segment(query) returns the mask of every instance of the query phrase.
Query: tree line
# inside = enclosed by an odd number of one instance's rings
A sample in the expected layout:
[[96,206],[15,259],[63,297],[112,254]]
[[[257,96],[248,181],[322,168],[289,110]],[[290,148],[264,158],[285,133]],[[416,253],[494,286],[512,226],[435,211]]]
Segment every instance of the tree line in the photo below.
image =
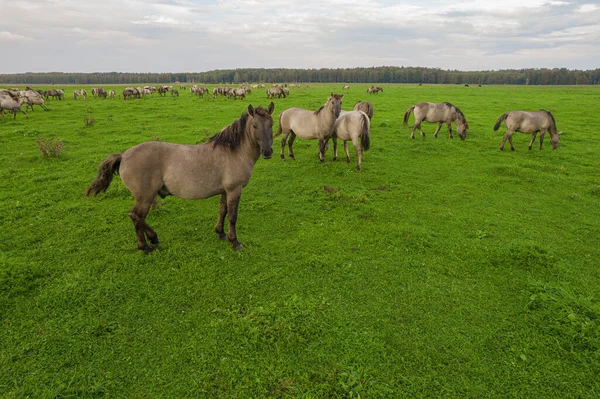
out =
[[73,73],[51,72],[32,72],[13,74],[0,74],[0,84],[30,85],[69,84],[91,85],[106,84],[138,84],[179,83],[227,84],[288,82],[293,83],[373,83],[476,84],[553,85],[589,85],[600,84],[600,69],[588,70],[571,70],[564,68],[518,69],[491,71],[471,71],[443,70],[438,68],[381,66],[381,67],[323,69],[247,68],[188,73],[135,73],[121,72]]

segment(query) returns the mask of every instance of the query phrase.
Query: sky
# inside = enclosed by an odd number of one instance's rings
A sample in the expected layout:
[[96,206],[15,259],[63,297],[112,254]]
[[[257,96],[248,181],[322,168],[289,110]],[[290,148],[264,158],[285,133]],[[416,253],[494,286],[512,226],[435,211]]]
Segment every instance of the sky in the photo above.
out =
[[600,0],[467,0],[463,1],[369,0],[147,0],[0,0],[0,73],[51,72],[200,72],[218,69],[253,68],[346,68],[380,66],[414,66],[469,71],[532,68],[600,69]]

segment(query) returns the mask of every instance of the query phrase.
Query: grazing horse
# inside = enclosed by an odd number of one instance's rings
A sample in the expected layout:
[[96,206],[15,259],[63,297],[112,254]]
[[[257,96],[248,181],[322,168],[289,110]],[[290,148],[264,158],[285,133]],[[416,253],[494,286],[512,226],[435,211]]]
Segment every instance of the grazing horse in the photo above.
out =
[[285,161],[284,152],[285,145],[289,135],[289,155],[291,159],[295,160],[292,147],[296,136],[306,139],[318,139],[319,143],[319,160],[324,163],[324,156],[326,149],[327,142],[331,136],[334,123],[340,114],[342,105],[343,94],[331,94],[326,103],[314,112],[299,108],[290,108],[283,111],[279,117],[279,127],[275,137],[283,134],[281,145],[281,151],[280,156],[282,161]]
[[342,89],[343,90],[349,90],[350,89],[350,85],[344,85]]
[[[362,157],[362,151],[367,151],[370,147],[370,120],[366,112],[354,110],[355,111],[344,112],[339,116],[334,124],[332,138],[334,146],[334,156],[333,160],[337,161],[337,138],[341,139],[344,143],[344,148],[347,158],[347,163],[350,163],[350,156],[348,150],[348,141],[351,140],[355,149],[357,157],[357,165],[356,170],[358,173],[361,169]],[[359,144],[360,137],[360,146]]]
[[372,118],[374,113],[374,109],[372,104],[369,102],[363,102],[359,101],[354,105],[353,109],[357,111],[362,111],[366,113],[370,121]]
[[436,139],[443,123],[446,123],[449,131],[449,138],[453,138],[452,127],[451,123],[454,122],[457,124],[457,132],[463,141],[466,137],[466,133],[469,128],[468,124],[464,115],[457,107],[447,102],[439,103],[422,102],[408,108],[404,115],[404,127],[406,127],[411,113],[414,110],[415,123],[412,129],[411,138],[414,139],[415,128],[419,130],[424,138],[425,134],[421,127],[421,122],[424,120],[428,122],[439,122],[436,130],[434,136]]
[[367,93],[372,94],[378,94],[379,91],[383,92],[383,88],[379,87],[370,86],[372,87],[368,88]]
[[507,138],[512,150],[515,150],[512,141],[512,133],[517,132],[533,134],[528,147],[530,151],[537,135],[540,131],[539,145],[539,149],[542,150],[542,145],[545,134],[549,132],[551,136],[551,142],[553,149],[557,149],[561,133],[557,131],[556,124],[553,116],[549,111],[541,110],[535,112],[531,112],[516,110],[504,114],[499,117],[494,127],[496,132],[504,121],[508,130],[501,141],[500,150],[503,150]]
[[[237,240],[236,227],[238,206],[242,190],[249,181],[255,164],[261,155],[266,159],[271,159],[273,135],[272,130],[274,105],[271,101],[268,109],[248,107],[238,119],[212,137],[208,143],[197,145],[183,145],[153,141],[143,143],[129,149],[122,153],[109,156],[101,163],[97,177],[87,190],[86,195],[94,194],[104,191],[109,187],[114,173],[119,173],[123,182],[135,198],[135,203],[129,215],[133,222],[136,232],[138,249],[148,253],[154,250],[159,243],[157,235],[145,220],[151,206],[157,195],[163,196],[172,195],[187,199],[201,199],[221,194],[218,222],[214,228],[220,239],[228,238],[235,250],[242,249],[243,245]],[[228,235],[224,233],[224,218],[229,213],[229,222]],[[146,237],[150,242],[149,246]]]

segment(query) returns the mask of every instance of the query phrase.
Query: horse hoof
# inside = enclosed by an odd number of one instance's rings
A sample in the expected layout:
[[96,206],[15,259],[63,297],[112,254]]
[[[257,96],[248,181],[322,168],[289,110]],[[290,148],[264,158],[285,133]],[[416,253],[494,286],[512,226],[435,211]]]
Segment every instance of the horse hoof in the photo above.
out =
[[335,157],[333,159],[334,162],[338,160],[337,159],[339,158]]
[[295,161],[295,159],[296,161],[295,156],[290,156],[290,160],[291,159]]
[[238,242],[237,244],[233,244],[233,249],[237,251],[244,249],[244,246],[240,243]]
[[361,171],[361,167],[359,166],[357,167],[356,168],[356,172],[360,172]]
[[149,254],[155,250],[156,248],[157,247],[145,246],[144,248],[140,248],[145,254]]

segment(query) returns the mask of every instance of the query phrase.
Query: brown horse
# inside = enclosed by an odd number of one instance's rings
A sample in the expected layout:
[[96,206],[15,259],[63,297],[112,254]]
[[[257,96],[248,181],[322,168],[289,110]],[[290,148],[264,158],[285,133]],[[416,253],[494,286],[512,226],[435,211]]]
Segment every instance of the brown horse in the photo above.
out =
[[553,149],[557,149],[561,132],[557,132],[556,124],[554,118],[550,112],[544,110],[540,110],[535,112],[518,111],[511,111],[500,116],[497,121],[494,128],[496,132],[504,121],[507,127],[507,131],[501,142],[500,150],[503,150],[507,138],[512,150],[515,150],[512,141],[512,134],[516,132],[533,134],[528,147],[530,151],[537,135],[540,131],[539,145],[539,149],[542,150],[542,145],[545,133],[549,132],[551,136],[551,142]]
[[[236,225],[239,202],[242,190],[250,179],[255,164],[261,154],[265,159],[271,158],[273,136],[272,129],[274,104],[270,103],[268,109],[248,107],[239,118],[210,139],[208,143],[197,145],[183,145],[152,141],[143,143],[129,149],[122,153],[111,155],[101,163],[97,177],[87,190],[85,195],[96,194],[106,190],[110,184],[114,173],[119,173],[123,182],[135,198],[135,203],[129,215],[133,222],[136,231],[138,248],[148,253],[154,250],[159,243],[157,235],[145,220],[151,206],[157,195],[163,196],[172,195],[187,199],[201,199],[221,194],[218,222],[214,228],[220,239],[228,238],[235,250],[243,248],[236,235]],[[228,235],[224,233],[224,218],[229,213],[229,222]],[[146,241],[146,237],[150,242],[150,246]]]
[[297,135],[298,136],[305,139],[318,139],[319,143],[319,160],[324,163],[324,156],[327,146],[327,142],[331,137],[333,126],[341,111],[343,94],[337,94],[331,93],[325,105],[321,106],[318,110],[314,111],[307,110],[300,108],[289,108],[283,111],[279,116],[279,127],[275,137],[282,135],[280,158],[284,162],[284,148],[289,135],[290,137],[288,146],[289,150],[288,153],[291,159],[296,160],[293,151],[293,143]]
[[359,101],[354,105],[353,110],[358,111],[362,111],[366,113],[370,121],[372,118],[374,113],[374,109],[372,104],[369,102],[363,102]]
[[415,123],[412,129],[411,138],[414,139],[415,128],[419,130],[424,138],[425,134],[421,127],[421,122],[424,120],[428,122],[439,122],[436,130],[434,136],[436,139],[443,123],[446,123],[449,131],[449,138],[453,138],[452,127],[451,123],[454,122],[457,124],[457,132],[463,141],[466,137],[466,133],[469,128],[468,124],[464,115],[457,107],[447,102],[439,103],[422,102],[412,106],[405,111],[404,118],[404,127],[406,127],[411,113],[414,110]]

